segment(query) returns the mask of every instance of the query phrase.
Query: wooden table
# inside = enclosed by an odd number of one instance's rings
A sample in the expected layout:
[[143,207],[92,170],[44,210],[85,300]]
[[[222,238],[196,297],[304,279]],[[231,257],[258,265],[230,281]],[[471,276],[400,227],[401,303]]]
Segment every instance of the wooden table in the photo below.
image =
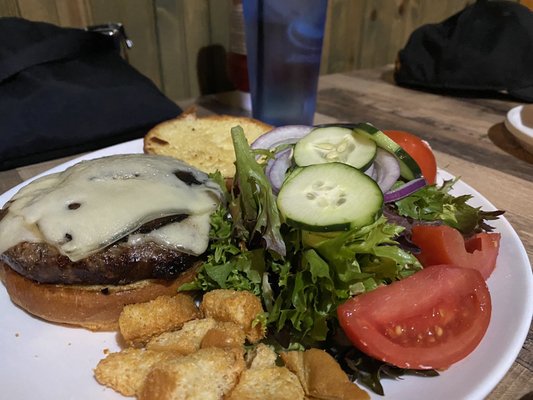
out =
[[[410,131],[429,141],[435,151],[439,166],[455,175],[480,192],[498,208],[506,210],[505,216],[514,227],[525,246],[530,260],[533,260],[533,166],[533,156],[522,149],[503,126],[503,121],[508,110],[518,104],[504,99],[491,99],[447,97],[401,88],[393,84],[391,67],[322,76],[320,80],[317,111],[314,123],[368,121],[383,129],[396,129]],[[531,327],[528,337],[518,357],[507,374],[489,396],[490,400],[505,400],[530,399],[533,394],[533,331]],[[0,172],[0,193],[33,176],[72,157]],[[245,110],[229,106],[220,100],[220,96],[211,96],[194,101],[199,105],[199,114],[216,112],[223,113],[246,114]],[[188,106],[192,102],[183,102],[182,107]]]

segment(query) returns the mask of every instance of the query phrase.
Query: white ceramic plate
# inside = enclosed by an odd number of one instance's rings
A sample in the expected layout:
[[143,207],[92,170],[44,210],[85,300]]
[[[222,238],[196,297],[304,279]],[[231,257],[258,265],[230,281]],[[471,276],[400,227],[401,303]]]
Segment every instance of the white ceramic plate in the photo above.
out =
[[[105,357],[104,350],[119,351],[115,333],[94,333],[81,329],[59,326],[36,319],[12,304],[4,288],[0,284],[0,354],[1,360],[0,397],[7,399],[77,399],[125,399],[112,390],[99,385],[93,377],[93,370],[99,360]],[[517,356],[526,337],[533,313],[533,281],[530,264],[523,246],[514,230],[504,217],[493,224],[502,235],[501,246],[496,269],[488,281],[493,303],[493,315],[486,335],[476,350],[464,360],[456,364],[436,378],[406,377],[399,381],[385,380],[385,399],[406,400],[430,398],[434,400],[465,399],[483,399],[503,377]],[[142,141],[135,140],[91,153],[51,169],[44,174],[60,171],[80,160],[121,153],[142,153]],[[458,182],[454,188],[455,194],[474,194],[472,204],[490,210],[494,208],[484,197],[462,182]],[[0,196],[0,206],[10,199],[25,182]],[[439,170],[440,179],[450,179],[451,175]],[[384,399],[375,394],[372,399]]]
[[507,114],[504,124],[511,134],[519,141],[523,148],[533,154],[533,104],[529,105],[522,105],[512,108]]

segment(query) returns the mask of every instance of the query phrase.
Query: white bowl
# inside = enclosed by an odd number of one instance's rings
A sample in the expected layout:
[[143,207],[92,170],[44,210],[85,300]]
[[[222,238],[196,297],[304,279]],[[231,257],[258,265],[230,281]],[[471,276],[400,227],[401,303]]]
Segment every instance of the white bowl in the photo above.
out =
[[513,108],[508,112],[504,123],[506,127],[510,132],[528,152],[533,153],[533,103],[528,105],[521,105]]

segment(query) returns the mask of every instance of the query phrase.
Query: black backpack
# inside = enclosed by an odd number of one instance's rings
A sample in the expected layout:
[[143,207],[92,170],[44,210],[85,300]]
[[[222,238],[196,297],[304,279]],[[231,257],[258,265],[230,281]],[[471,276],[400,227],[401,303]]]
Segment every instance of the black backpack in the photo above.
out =
[[143,136],[155,124],[175,117],[181,113],[181,109],[162,94],[155,85],[126,62],[121,56],[114,38],[99,33],[81,29],[61,28],[47,23],[33,22],[18,18],[0,18],[0,171],[15,167],[92,150]]

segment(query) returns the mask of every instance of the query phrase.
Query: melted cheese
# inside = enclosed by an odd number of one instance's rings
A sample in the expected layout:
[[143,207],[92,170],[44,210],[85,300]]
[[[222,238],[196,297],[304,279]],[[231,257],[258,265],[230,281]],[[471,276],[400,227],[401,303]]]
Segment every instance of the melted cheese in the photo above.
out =
[[[175,215],[189,215],[184,221],[168,225],[144,235],[132,235],[131,241],[152,240],[162,245],[199,255],[208,247],[209,217],[220,202],[220,190],[217,184],[209,180],[207,175],[180,161],[166,157],[132,154],[104,158],[82,162],[62,172],[41,178],[22,188],[9,203],[8,212],[0,222],[0,254],[21,241],[44,242],[52,244],[73,261],[79,260],[127,236],[144,224],[155,219]],[[190,185],[179,178],[184,176],[194,182]]]
[[206,251],[209,242],[204,238],[208,237],[210,229],[210,213],[190,216],[183,221],[169,224],[145,234],[137,234],[129,236],[128,241],[131,244],[139,244],[148,241],[152,241],[166,247],[193,254],[201,254]]

